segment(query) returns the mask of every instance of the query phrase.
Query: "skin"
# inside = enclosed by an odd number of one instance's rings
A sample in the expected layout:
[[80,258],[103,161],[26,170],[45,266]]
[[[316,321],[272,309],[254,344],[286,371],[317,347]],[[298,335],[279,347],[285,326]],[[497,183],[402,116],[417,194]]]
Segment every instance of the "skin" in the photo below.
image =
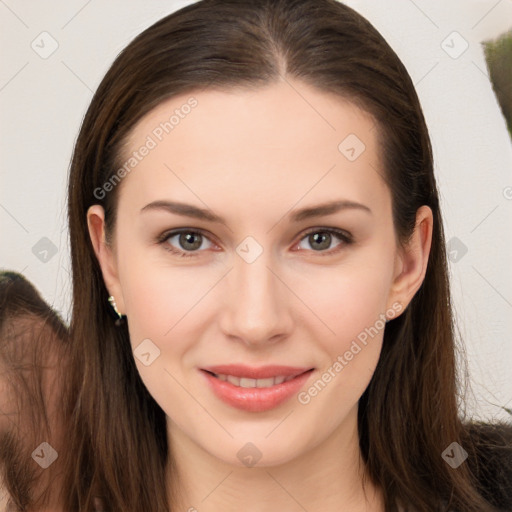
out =
[[[394,306],[403,312],[424,279],[432,235],[432,212],[426,205],[418,210],[416,228],[408,247],[399,247],[393,227],[390,191],[384,183],[372,117],[347,101],[290,79],[255,90],[204,90],[193,94],[199,104],[124,178],[120,186],[118,218],[111,247],[105,243],[103,208],[94,204],[86,214],[91,237],[109,292],[114,295],[120,312],[127,315],[132,348],[149,338],[161,353],[148,367],[135,358],[143,382],[167,415],[169,443],[176,462],[176,471],[168,474],[169,490],[178,492],[173,501],[178,510],[270,512],[316,510],[385,511],[380,489],[367,481],[365,498],[362,487],[363,469],[357,433],[357,405],[371,378],[381,353],[382,328],[306,406],[294,398],[267,412],[244,412],[223,403],[209,389],[197,368],[222,363],[243,363],[253,366],[280,364],[316,369],[303,389],[308,389],[351,345],[358,335]],[[126,154],[140,147],[153,130],[191,97],[191,93],[165,101],[148,114],[133,128]],[[225,225],[155,210],[140,212],[144,206],[156,200],[175,200],[206,208],[226,219]],[[288,218],[296,209],[341,198],[366,205],[372,212],[354,208],[293,223]],[[204,230],[196,249],[173,236],[164,243],[196,255],[182,259],[155,242],[159,235],[177,227]],[[351,162],[337,149],[341,141],[353,132],[367,147],[357,159]],[[328,227],[350,231],[354,241],[349,245],[333,234],[323,245],[305,234],[310,227],[321,233]],[[264,251],[250,264],[235,251],[246,236],[252,236]],[[254,467],[246,467],[236,455],[249,441],[257,447],[262,457]]]

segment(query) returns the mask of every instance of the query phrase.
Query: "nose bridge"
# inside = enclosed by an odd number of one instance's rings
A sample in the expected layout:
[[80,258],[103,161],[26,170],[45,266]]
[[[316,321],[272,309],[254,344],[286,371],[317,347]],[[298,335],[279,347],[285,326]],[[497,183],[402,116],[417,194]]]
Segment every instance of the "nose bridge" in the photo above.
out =
[[264,342],[285,331],[285,320],[287,316],[283,285],[274,274],[272,253],[272,249],[264,249],[250,240],[246,244],[241,243],[237,249],[238,254],[234,255],[233,270],[228,274],[225,307],[223,314],[223,328],[226,335],[235,336],[250,344]]

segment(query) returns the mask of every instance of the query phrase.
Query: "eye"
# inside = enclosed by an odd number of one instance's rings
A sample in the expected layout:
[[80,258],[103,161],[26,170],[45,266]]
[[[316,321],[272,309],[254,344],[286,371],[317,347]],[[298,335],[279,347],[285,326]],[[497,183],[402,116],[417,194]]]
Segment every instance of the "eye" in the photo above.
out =
[[[297,247],[300,247],[300,243],[304,242],[308,243],[314,252],[318,252],[322,255],[328,255],[339,252],[344,246],[353,243],[353,239],[350,233],[344,231],[336,228],[314,228],[309,230],[301,240]],[[336,238],[342,242],[337,245],[334,250],[326,250],[331,248],[331,243],[333,242],[333,238]]]
[[[210,248],[214,245],[211,241],[202,231],[189,229],[182,229],[164,233],[158,238],[157,242],[162,245],[168,251],[180,257],[197,257],[205,239],[209,244],[206,249]],[[336,253],[345,246],[353,243],[352,236],[348,232],[335,228],[312,228],[302,237],[300,242],[294,247],[299,247],[303,241],[309,243],[313,251],[325,255]],[[341,241],[334,250],[329,250],[333,241],[333,237]],[[170,242],[174,239],[177,239],[173,242],[179,246],[178,248]]]
[[[203,241],[206,240],[212,244],[212,243],[201,231],[183,229],[182,230],[164,233],[159,239],[158,242],[163,245],[166,250],[181,257],[190,257],[195,256],[201,246]],[[176,243],[182,248],[177,248],[170,243],[173,239],[177,238]]]

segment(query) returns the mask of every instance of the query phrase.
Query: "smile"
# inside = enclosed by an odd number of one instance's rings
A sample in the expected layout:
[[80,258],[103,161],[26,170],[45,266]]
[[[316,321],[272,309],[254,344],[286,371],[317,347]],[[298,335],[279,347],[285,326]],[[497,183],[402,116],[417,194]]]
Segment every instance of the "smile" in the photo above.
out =
[[224,403],[232,407],[249,412],[263,412],[277,407],[299,392],[313,372],[315,368],[297,368],[278,366],[269,366],[257,369],[239,365],[229,365],[227,366],[218,366],[200,370],[213,394]]

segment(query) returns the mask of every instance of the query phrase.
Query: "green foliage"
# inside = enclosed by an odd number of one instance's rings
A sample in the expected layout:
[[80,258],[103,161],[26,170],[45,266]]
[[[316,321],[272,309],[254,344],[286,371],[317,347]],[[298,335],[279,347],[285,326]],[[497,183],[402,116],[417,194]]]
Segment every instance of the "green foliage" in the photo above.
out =
[[495,40],[483,42],[483,45],[491,82],[507,123],[509,133],[512,139],[512,29]]

